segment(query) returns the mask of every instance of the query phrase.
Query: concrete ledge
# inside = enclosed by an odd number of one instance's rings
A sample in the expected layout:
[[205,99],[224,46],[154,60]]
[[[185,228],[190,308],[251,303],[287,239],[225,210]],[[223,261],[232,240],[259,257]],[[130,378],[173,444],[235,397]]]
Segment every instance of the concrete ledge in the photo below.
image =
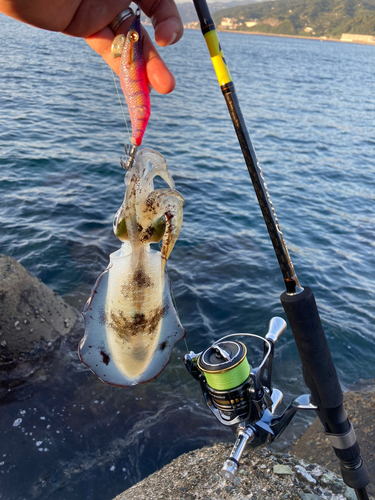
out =
[[[115,500],[254,500],[262,499],[273,500],[356,500],[355,492],[344,484],[340,473],[338,461],[328,440],[325,436],[320,422],[317,418],[293,447],[290,454],[273,453],[265,448],[254,450],[249,449],[244,453],[240,468],[234,485],[228,483],[220,477],[220,469],[232,448],[232,444],[218,444],[188,453],[179,457],[170,464],[117,496]],[[344,395],[345,405],[350,419],[353,424],[361,450],[372,481],[367,490],[373,500],[375,493],[375,421],[375,380],[361,382],[356,389]]]
[[159,471],[153,474],[116,497],[115,500],[248,500],[321,500],[325,499],[336,500],[356,500],[354,490],[347,488],[340,477],[315,463],[309,463],[288,454],[273,453],[264,448],[259,450],[249,450],[244,453],[240,469],[233,485],[222,479],[219,473],[225,459],[230,453],[232,445],[228,444],[217,444],[213,446],[190,452],[179,457]]

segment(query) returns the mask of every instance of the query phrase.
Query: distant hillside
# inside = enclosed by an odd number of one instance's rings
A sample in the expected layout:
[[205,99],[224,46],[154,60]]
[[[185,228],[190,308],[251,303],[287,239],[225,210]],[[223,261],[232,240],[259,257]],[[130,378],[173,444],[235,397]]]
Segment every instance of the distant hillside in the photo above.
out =
[[223,9],[213,14],[214,21],[219,28],[262,33],[334,38],[340,38],[343,33],[349,33],[375,36],[375,0],[276,0],[256,4],[244,5]]
[[[177,6],[182,19],[184,25],[187,25],[188,23],[197,22],[198,18],[192,1],[189,2],[177,3]],[[256,3],[261,0],[230,0],[232,1],[216,2],[209,3],[209,7],[212,14],[213,13],[224,8],[231,8],[235,6],[242,5],[248,5],[252,3]]]

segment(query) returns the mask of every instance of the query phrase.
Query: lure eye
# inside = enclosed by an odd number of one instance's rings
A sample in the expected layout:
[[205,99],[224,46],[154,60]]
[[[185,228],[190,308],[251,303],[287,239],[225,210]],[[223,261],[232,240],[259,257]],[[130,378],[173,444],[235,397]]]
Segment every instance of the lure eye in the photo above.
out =
[[128,36],[129,36],[129,40],[133,42],[137,42],[139,39],[139,35],[136,31],[132,31]]

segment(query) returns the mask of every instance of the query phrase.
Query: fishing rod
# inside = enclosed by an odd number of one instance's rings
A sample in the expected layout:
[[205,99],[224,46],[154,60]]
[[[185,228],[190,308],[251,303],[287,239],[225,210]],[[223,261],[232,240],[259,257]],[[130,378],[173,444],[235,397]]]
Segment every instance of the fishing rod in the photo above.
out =
[[261,339],[264,343],[264,352],[261,364],[255,368],[250,367],[246,359],[246,345],[230,336],[224,337],[198,355],[192,352],[184,357],[185,364],[192,376],[198,380],[208,407],[222,424],[230,427],[237,434],[237,440],[230,456],[222,468],[222,475],[228,479],[233,479],[245,446],[257,447],[276,438],[286,427],[297,411],[304,410],[315,411],[340,463],[341,472],[345,483],[355,491],[358,500],[369,500],[366,488],[370,481],[368,471],[362,459],[354,430],[343,405],[343,395],[311,287],[301,287],[293,267],[272,202],[243,117],[236,92],[206,0],[193,0],[200,24],[211,58],[242,152],[283,277],[286,289],[281,295],[280,299],[293,334],[302,364],[304,381],[312,394],[295,398],[281,415],[274,414],[282,399],[281,392],[271,387],[272,364],[275,343],[287,326],[283,318],[272,318],[265,338],[247,334],[237,334],[232,337],[244,336]]

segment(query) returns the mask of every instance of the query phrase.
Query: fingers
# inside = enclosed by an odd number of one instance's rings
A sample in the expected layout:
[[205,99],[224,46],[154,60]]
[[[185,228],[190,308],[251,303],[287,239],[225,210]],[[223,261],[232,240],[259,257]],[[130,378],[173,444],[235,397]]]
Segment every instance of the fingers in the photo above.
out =
[[162,94],[170,93],[175,87],[175,78],[159,55],[147,32],[144,29],[143,50],[145,61],[147,78],[152,87],[158,92]]
[[[109,25],[121,11],[129,7],[131,0],[71,0],[67,1],[65,0],[65,4],[71,5],[75,3],[79,4],[75,11],[70,24],[63,32],[71,36],[81,37],[86,38],[99,32]],[[39,0],[47,2],[52,0]]]
[[[183,26],[174,0],[141,0],[141,7],[145,14],[151,18],[155,31],[155,39],[158,45],[163,46],[171,45],[179,40],[183,33]],[[166,94],[172,91],[175,86],[175,81],[174,77],[161,58],[151,40],[147,32],[143,29],[143,50],[146,68],[146,72],[149,83],[159,93]],[[111,47],[114,36],[111,30],[107,26],[90,35],[85,37],[86,42],[98,53],[99,53],[111,68],[118,74],[119,72],[120,58],[114,59],[111,53]],[[115,34],[127,33],[131,23],[132,19],[128,19],[119,28]],[[112,6],[114,0],[107,0],[108,4]],[[124,2],[128,3],[130,0],[120,0],[121,3]],[[86,2],[91,4],[94,0],[86,0]],[[106,2],[98,4],[103,6]],[[113,20],[115,16],[110,18]]]
[[[63,32],[72,36],[88,37],[100,31],[112,21],[119,13],[130,5],[131,0],[72,0],[65,2],[72,10],[71,15],[72,19],[68,26],[63,29]],[[140,3],[141,10],[151,19],[155,32],[155,39],[158,45],[162,46],[166,46],[176,42],[180,39],[183,33],[183,25],[176,5],[174,0],[141,0]],[[47,4],[49,0],[38,0]],[[64,0],[54,0],[62,2]]]
[[[150,38],[147,32],[143,29],[143,51],[146,69],[147,78],[152,87],[159,93],[166,94],[172,91],[175,86],[175,78],[159,55]],[[113,70],[117,75],[119,72],[120,62],[121,58],[113,58],[111,51],[111,46],[113,41],[114,35],[111,29],[107,27],[102,30],[86,38],[85,39],[89,46],[97,52]],[[127,33],[132,19],[125,21],[117,31],[117,34],[122,33]]]
[[176,5],[173,0],[141,0],[141,8],[146,15],[151,19],[155,32],[155,39],[158,45],[163,46],[171,45],[179,40],[183,34],[183,25]]
[[180,25],[179,21],[175,18],[170,18],[157,24],[155,28],[155,40],[159,46],[166,46],[171,45],[176,42],[181,38],[183,31],[183,27],[180,31]]

